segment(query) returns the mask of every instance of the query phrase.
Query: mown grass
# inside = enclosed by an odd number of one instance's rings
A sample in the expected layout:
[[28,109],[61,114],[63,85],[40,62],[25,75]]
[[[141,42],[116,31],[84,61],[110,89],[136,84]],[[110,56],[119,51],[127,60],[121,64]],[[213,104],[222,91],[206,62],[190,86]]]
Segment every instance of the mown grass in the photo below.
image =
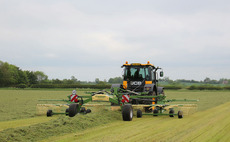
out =
[[[72,90],[38,90],[6,90],[2,89],[1,91],[0,89],[0,121],[6,121],[26,118],[35,117],[36,115],[36,104],[45,103],[50,103],[48,102],[41,102],[37,100],[42,99],[67,99],[66,95],[70,95]],[[192,99],[199,99],[198,106],[198,110],[205,110],[209,108],[213,107],[217,105],[222,104],[230,100],[230,92],[228,91],[195,91],[183,90],[173,91],[169,90],[171,91],[166,91],[167,99],[171,99],[174,98],[179,99],[183,98]],[[80,95],[84,95],[87,90],[83,89],[85,90],[76,91]],[[89,91],[98,91],[96,90],[90,89]],[[62,103],[60,102],[51,102],[54,103]]]
[[110,123],[116,120],[120,120],[121,116],[117,114],[120,112],[112,112],[105,109],[104,109],[102,110],[101,110],[96,113],[92,113],[84,115],[79,114],[75,117],[72,118],[62,115],[57,116],[57,118],[53,120],[53,119],[47,122],[23,127],[13,128],[6,129],[0,132],[0,142],[19,141],[36,141],[40,140],[45,139],[52,136],[58,136],[74,132],[81,132],[81,130],[87,129],[93,127],[108,123]]
[[[84,115],[79,115],[75,117],[71,118],[62,115],[56,116],[52,120],[46,121],[39,123],[31,123],[31,125],[26,125],[28,118],[38,117],[36,114],[36,104],[43,103],[37,100],[42,99],[65,99],[67,95],[71,94],[72,90],[10,90],[0,89],[0,122],[1,120],[0,127],[4,125],[4,122],[8,123],[13,120],[20,120],[23,125],[18,124],[18,127],[14,127],[5,129],[0,132],[0,141],[36,141],[46,139],[52,136],[56,136],[63,135],[69,133],[80,133],[81,130],[83,130],[104,124],[107,124],[112,122],[121,123],[127,123],[122,121],[121,114],[120,112],[116,112],[108,111],[103,109],[98,111],[94,111],[90,114]],[[173,99],[171,98],[180,99],[186,98],[189,99],[199,99],[198,106],[198,111],[203,111],[225,103],[226,102],[230,101],[230,91],[191,91],[187,90],[171,91],[166,91],[167,99]],[[88,90],[82,90],[76,92],[80,95],[85,95],[84,92]],[[153,117],[151,116],[145,116],[148,117]],[[91,89],[90,91],[95,91]],[[157,118],[160,119],[160,117]]]
[[[20,119],[34,117],[36,116],[36,104],[47,103],[49,102],[44,102],[38,101],[41,99],[67,99],[67,95],[70,95],[72,92],[72,90],[67,90],[69,91],[63,90],[35,90],[25,90],[21,89],[17,90],[6,90],[2,89],[1,91],[0,89],[0,121],[6,121]],[[83,95],[86,90],[77,91],[78,95]],[[50,102],[53,103],[64,103],[62,102]]]
[[200,111],[188,117],[181,119],[175,118],[171,118],[167,116],[155,117],[149,117],[145,116],[142,118],[134,118],[134,120],[130,122],[118,121],[105,125],[98,126],[91,129],[86,129],[80,133],[72,133],[68,134],[58,137],[52,137],[44,141],[44,142],[48,141],[69,142],[75,141],[80,142],[85,141],[89,142],[110,141],[119,141],[126,142],[141,141],[168,142],[188,142],[193,141],[197,142],[201,142],[205,141],[209,142],[224,141],[229,141],[230,135],[229,136],[230,126],[230,113],[228,113],[230,110],[229,106],[230,102],[224,104],[204,111]]

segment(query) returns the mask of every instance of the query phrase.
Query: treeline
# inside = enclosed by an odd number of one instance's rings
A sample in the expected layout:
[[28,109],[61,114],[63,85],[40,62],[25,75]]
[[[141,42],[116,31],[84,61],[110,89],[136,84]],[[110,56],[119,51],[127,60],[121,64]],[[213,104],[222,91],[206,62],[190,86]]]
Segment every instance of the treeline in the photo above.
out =
[[76,78],[72,75],[70,79],[62,79],[64,80],[57,79],[53,79],[49,80],[47,75],[44,72],[40,71],[33,71],[23,70],[16,66],[8,63],[0,61],[0,87],[13,87],[24,88],[28,87],[33,88],[80,88],[98,88],[96,89],[105,88],[111,88],[108,86],[112,86],[109,84],[116,83],[122,83],[122,78],[120,77],[110,78],[107,83],[107,81],[106,80],[102,81],[97,78],[96,78],[94,82],[81,81]]
[[9,64],[6,62],[4,62],[0,61],[0,87],[16,87],[20,85],[31,86],[29,85],[41,83],[47,80],[48,80],[48,76],[43,73],[44,72],[38,71],[24,71],[22,70],[18,67],[14,65]]
[[207,76],[204,80],[198,81],[194,80],[178,79],[174,81],[174,80],[169,79],[169,77],[164,77],[163,79],[159,79],[159,82],[164,82],[168,84],[182,84],[186,85],[187,83],[187,85],[196,84],[208,84],[219,85],[217,84],[221,85],[221,84],[225,85],[230,84],[230,79],[224,78],[222,78],[218,80],[211,79],[208,77]]
[[[26,87],[35,88],[88,88],[103,89],[110,88],[112,83],[113,84],[121,84],[123,80],[122,77],[117,77],[111,78],[107,81],[105,80],[101,81],[98,77],[93,82],[81,81],[76,78],[72,75],[70,79],[65,79],[61,80],[59,79],[55,79],[49,80],[47,75],[44,72],[40,71],[34,71],[22,70],[18,67],[9,63],[0,61],[0,87],[9,87],[28,88]],[[204,80],[200,81],[180,79],[181,80],[172,80],[168,78],[170,77],[164,77],[163,79],[159,79],[159,86],[163,86],[165,89],[170,90],[168,89],[175,90],[181,89],[198,90],[230,90],[229,83],[230,85],[230,81],[229,79],[225,79],[223,78],[219,80],[214,80],[207,77]]]
[[165,88],[163,89],[170,90],[177,90],[181,89],[194,90],[230,90],[230,86],[218,86],[209,84],[203,85],[193,85],[187,86],[183,85],[179,85],[173,84],[175,85],[160,85]]

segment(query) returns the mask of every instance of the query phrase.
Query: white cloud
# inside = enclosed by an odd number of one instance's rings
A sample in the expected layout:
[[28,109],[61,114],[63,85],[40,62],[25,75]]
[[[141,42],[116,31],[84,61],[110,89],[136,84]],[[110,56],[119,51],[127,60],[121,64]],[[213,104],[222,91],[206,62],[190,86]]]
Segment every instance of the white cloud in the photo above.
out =
[[[68,78],[76,71],[81,80],[93,80],[97,77],[104,78],[113,77],[120,74],[121,71],[120,66],[127,60],[130,62],[145,62],[150,61],[157,66],[161,66],[170,70],[165,70],[171,77],[192,79],[200,75],[202,71],[210,72],[210,77],[218,77],[219,74],[216,66],[223,69],[222,76],[230,78],[229,70],[230,44],[229,38],[230,36],[230,10],[227,9],[224,3],[209,2],[209,5],[205,5],[207,1],[195,1],[191,2],[175,1],[174,2],[144,1],[141,3],[137,1],[123,2],[116,1],[90,2],[74,1],[57,1],[53,2],[43,1],[24,1],[10,2],[2,2],[0,8],[0,60],[6,61],[26,69],[38,69],[43,71],[53,78]],[[174,71],[181,68],[180,73],[181,77]],[[195,68],[200,69],[195,72],[190,69]],[[194,74],[191,78],[188,74]]]

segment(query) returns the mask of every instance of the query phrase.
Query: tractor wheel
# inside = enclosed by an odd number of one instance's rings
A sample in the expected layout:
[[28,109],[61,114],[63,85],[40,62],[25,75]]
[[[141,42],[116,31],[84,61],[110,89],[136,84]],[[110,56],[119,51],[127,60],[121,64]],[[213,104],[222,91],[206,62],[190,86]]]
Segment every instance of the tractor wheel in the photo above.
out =
[[53,114],[52,110],[48,110],[47,113],[47,117],[51,117]]
[[124,105],[122,109],[122,116],[124,121],[132,121],[133,115],[133,110],[132,105]]
[[86,112],[87,113],[91,113],[91,109],[87,109]]
[[141,118],[142,116],[142,112],[139,108],[137,111],[137,118]]
[[178,111],[178,117],[179,119],[183,118],[183,111]]
[[169,112],[169,117],[174,117],[174,116],[173,113],[174,115],[174,110],[172,108]]
[[159,109],[154,109],[153,112],[153,116],[159,116],[157,115],[159,111],[157,110]]
[[85,107],[82,107],[80,110],[81,113],[84,113],[86,111]]
[[69,107],[69,117],[74,117],[78,112],[78,104],[74,103],[72,104],[70,104]]
[[65,112],[66,116],[69,115],[69,108],[67,108]]

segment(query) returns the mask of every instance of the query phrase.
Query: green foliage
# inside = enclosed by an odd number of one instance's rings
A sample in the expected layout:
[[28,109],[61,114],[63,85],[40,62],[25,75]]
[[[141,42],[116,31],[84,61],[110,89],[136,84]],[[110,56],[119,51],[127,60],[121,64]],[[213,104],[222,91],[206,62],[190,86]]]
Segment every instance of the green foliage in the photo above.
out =
[[27,87],[27,85],[22,83],[20,85],[19,83],[16,87],[18,88],[22,88],[23,89]]
[[182,89],[182,87],[178,85],[167,85],[163,86],[165,88],[163,89],[170,90],[177,90]]
[[89,84],[34,84],[30,87],[33,88],[85,88],[100,89],[107,89],[111,88],[111,85],[106,84],[102,83],[104,84],[100,84],[100,83],[95,85]]
[[33,71],[25,71],[26,74],[28,79],[28,83],[29,85],[36,84],[38,83],[37,78]]
[[110,78],[108,81],[108,83],[112,83],[110,84],[117,83],[122,83],[123,79],[120,77],[116,77],[114,78]]
[[11,65],[6,62],[1,62],[0,67],[0,87],[4,87],[15,86],[18,84],[23,83],[28,83],[28,78],[25,72],[20,69],[17,67],[13,65]]
[[229,90],[230,90],[230,86],[225,86],[224,89]]
[[219,86],[207,85],[198,85],[200,86],[196,85],[192,85],[188,87],[187,88],[187,89],[192,90],[223,90],[224,88]]
[[14,65],[9,64],[6,62],[4,62],[0,61],[0,87],[16,87],[20,84],[30,85],[39,83],[43,83],[48,82],[48,76],[43,73],[44,72],[38,71],[35,72],[31,71],[24,71],[22,70],[18,67]]

